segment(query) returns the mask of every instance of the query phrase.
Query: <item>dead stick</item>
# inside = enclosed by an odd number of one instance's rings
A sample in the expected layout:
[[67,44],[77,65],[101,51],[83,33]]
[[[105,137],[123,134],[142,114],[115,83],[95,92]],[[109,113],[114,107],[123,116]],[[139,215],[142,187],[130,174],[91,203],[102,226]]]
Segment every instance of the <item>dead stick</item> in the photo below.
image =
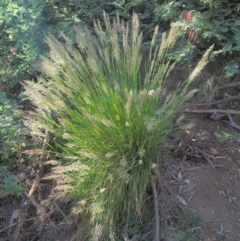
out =
[[[11,226],[13,223],[15,214],[15,210],[13,210],[12,213],[10,220],[9,226]],[[8,235],[10,235],[11,229],[11,227],[8,232]]]
[[4,231],[17,225],[17,223],[13,223],[13,224],[6,227],[0,230],[0,234],[1,233]]
[[221,89],[229,87],[233,87],[238,86],[240,85],[240,82],[235,82],[228,84],[217,87],[217,89]]
[[229,113],[228,115],[228,119],[229,117],[230,122],[224,120],[222,121],[228,124],[232,127],[238,129],[236,130],[240,130],[240,126],[236,124],[234,120],[233,119]]
[[240,223],[237,223],[233,221],[229,220],[207,220],[204,222],[226,222],[234,224],[238,226],[240,226]]
[[181,108],[196,107],[200,107],[209,106],[217,104],[226,102],[237,99],[240,99],[240,95],[236,95],[238,96],[232,96],[228,98],[225,98],[221,100],[215,101],[208,103],[201,103],[191,104],[187,104]]
[[203,110],[199,110],[193,109],[191,110],[187,108],[183,111],[189,113],[212,113],[214,112],[226,114],[240,114],[240,111],[232,110],[221,110],[217,109]]
[[151,182],[153,191],[154,201],[155,214],[155,218],[156,234],[156,239],[155,239],[156,241],[160,241],[160,229],[159,231],[160,223],[159,213],[158,202],[158,198],[156,186],[155,178],[153,175],[151,178]]
[[215,167],[210,159],[211,156],[208,154],[202,151],[200,148],[196,147],[197,150],[202,156],[203,157],[206,159],[213,169],[215,169]]
[[18,224],[16,229],[14,233],[13,234],[13,241],[18,241],[20,236],[21,229],[25,220],[25,218],[27,214],[30,204],[29,200],[27,199],[28,200],[24,201],[23,206],[21,209],[21,215],[20,215]]
[[59,206],[54,200],[54,204],[56,208],[60,213],[63,217],[65,220],[67,217],[67,216]]
[[[13,235],[13,241],[17,241],[19,240],[20,232],[21,230],[27,215],[30,204],[30,201],[38,207],[40,207],[35,201],[33,196],[35,192],[39,186],[40,180],[43,173],[43,169],[42,164],[40,164],[37,172],[32,186],[22,207],[21,212],[19,219],[19,221],[15,231]],[[42,155],[41,157],[42,161],[45,161],[46,156],[44,152],[46,148],[47,140],[48,142],[49,133],[46,129],[45,134],[45,138],[42,147]]]

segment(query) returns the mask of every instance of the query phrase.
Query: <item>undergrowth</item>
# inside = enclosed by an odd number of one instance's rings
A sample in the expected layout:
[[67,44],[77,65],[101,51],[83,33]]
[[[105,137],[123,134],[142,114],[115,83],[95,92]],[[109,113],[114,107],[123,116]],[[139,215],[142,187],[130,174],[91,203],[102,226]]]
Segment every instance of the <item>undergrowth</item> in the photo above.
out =
[[[10,192],[11,195],[19,197],[23,195],[24,189],[21,185],[20,182],[16,176],[8,171],[7,170],[7,169],[1,166],[0,167],[0,197],[3,198],[6,192]],[[9,194],[5,195],[8,196]]]
[[169,232],[171,236],[171,238],[176,238],[173,240],[184,241],[194,241],[201,240],[202,233],[201,226],[202,226],[200,218],[195,214],[191,211],[189,210],[183,211],[180,210],[176,211],[174,216],[175,218],[175,223],[173,228],[172,226]]
[[149,53],[143,57],[141,53],[142,41],[142,34],[139,29],[139,21],[137,15],[133,14],[132,23],[126,24],[117,17],[114,21],[110,21],[109,16],[104,13],[104,26],[98,21],[94,22],[95,35],[91,34],[88,29],[75,27],[76,35],[76,43],[72,42],[68,37],[61,33],[64,44],[51,35],[46,39],[51,50],[49,58],[42,57],[42,61],[38,64],[38,68],[46,78],[39,77],[38,83],[25,82],[26,93],[36,106],[36,113],[29,117],[30,125],[39,128],[40,132],[48,128],[56,138],[52,151],[59,156],[63,164],[54,170],[56,175],[68,177],[68,186],[64,186],[62,196],[71,193],[73,211],[82,213],[86,217],[82,229],[85,240],[103,240],[114,239],[119,227],[131,219],[141,220],[141,216],[150,182],[150,178],[158,160],[158,151],[163,149],[164,143],[170,134],[177,130],[182,117],[177,120],[175,124],[171,126],[177,110],[182,103],[193,95],[195,91],[189,91],[188,87],[205,66],[211,47],[206,53],[195,69],[184,83],[169,94],[163,85],[174,65],[169,57],[177,38],[178,29],[172,28],[169,33],[164,33],[160,46],[156,41],[159,27],[155,28],[150,47]]
[[11,101],[7,99],[5,92],[0,92],[0,165],[2,164],[8,166],[8,167],[13,164],[16,164],[20,154],[22,147],[26,146],[27,142],[26,136],[28,133],[27,128],[23,126],[23,121],[21,121],[22,115],[21,111],[18,105],[15,101]]

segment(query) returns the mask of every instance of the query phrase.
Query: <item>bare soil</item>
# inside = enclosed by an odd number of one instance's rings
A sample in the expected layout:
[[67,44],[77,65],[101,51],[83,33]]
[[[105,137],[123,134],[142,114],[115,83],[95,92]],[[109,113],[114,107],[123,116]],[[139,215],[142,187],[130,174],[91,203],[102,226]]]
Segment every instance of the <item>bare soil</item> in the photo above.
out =
[[[214,122],[207,116],[203,117],[198,114],[188,114],[187,117],[196,125],[190,132],[186,132],[184,137],[181,140],[184,146],[182,150],[181,149],[174,155],[168,159],[167,169],[167,173],[164,178],[173,192],[185,200],[186,204],[177,198],[175,198],[175,202],[185,210],[190,209],[200,217],[202,221],[202,240],[206,241],[221,240],[240,240],[240,150],[238,142],[230,141],[220,143],[214,135],[214,131],[226,131],[229,133],[236,134],[236,131],[226,126],[220,122]],[[204,157],[197,157],[199,153],[197,148],[212,156],[212,167]]]
[[[175,204],[184,210],[188,209],[192,211],[201,218],[202,224],[201,228],[203,241],[227,240],[234,241],[240,240],[240,148],[239,143],[234,138],[226,141],[220,142],[214,133],[224,131],[235,137],[240,134],[238,129],[232,127],[224,121],[230,122],[227,115],[217,118],[213,118],[211,113],[194,113],[196,109],[200,110],[219,109],[224,110],[231,109],[231,103],[220,103],[209,107],[205,106],[201,107],[197,106],[189,108],[193,112],[185,113],[185,123],[194,123],[194,127],[179,136],[172,141],[175,146],[172,151],[172,154],[168,154],[163,158],[167,159],[167,163],[161,170],[164,180],[168,185],[168,190],[170,187],[171,198],[164,200],[171,201],[174,195]],[[218,99],[223,99],[226,93],[235,95],[239,91],[233,88],[224,89],[224,93],[220,93],[216,94]],[[194,83],[197,85],[202,81],[206,81],[211,75],[204,74]],[[185,76],[180,69],[171,79],[172,83],[177,80],[175,76]],[[231,115],[235,123],[240,123],[240,115]],[[240,110],[239,99],[234,104],[236,110]],[[195,103],[201,98],[194,97],[189,104]],[[237,76],[234,81],[239,81]]]
[[[224,121],[228,121],[228,115],[215,119],[211,117],[211,113],[185,113],[185,123],[193,123],[194,127],[178,135],[172,137],[169,141],[173,149],[158,157],[166,162],[160,165],[161,183],[158,188],[161,225],[161,232],[167,232],[169,224],[166,220],[170,219],[168,211],[169,206],[192,210],[201,220],[201,228],[202,235],[201,239],[195,241],[216,241],[224,240],[235,241],[240,240],[240,150],[239,143],[234,139],[221,142],[216,138],[215,132],[225,131],[235,137],[239,132]],[[69,215],[70,211],[64,201],[60,203],[53,199],[55,190],[61,180],[40,179],[38,186],[30,200],[27,198],[28,192],[24,197],[19,199],[9,196],[0,198],[0,241],[49,241],[66,241],[74,240],[81,241],[80,237],[75,236],[77,227],[81,221],[79,217],[73,217]],[[38,160],[29,162],[22,161],[14,172],[29,191],[39,170]],[[170,78],[170,89],[175,87],[180,75],[183,80],[189,71],[178,69]],[[210,109],[230,109],[229,103],[222,103],[214,106],[190,108],[190,111],[197,109],[205,110]],[[212,76],[206,73],[199,77],[195,84],[201,86],[200,81],[206,81]],[[231,115],[235,122],[240,124],[240,115]],[[239,99],[234,104],[234,110],[240,110]],[[50,168],[46,166],[43,170],[43,176],[50,172]],[[195,103],[205,96],[192,98],[191,103]],[[162,235],[162,241],[174,241],[165,235]],[[229,95],[236,91],[233,87],[227,90]],[[223,99],[221,92],[215,100]],[[25,223],[19,224],[23,218]],[[27,212],[24,212],[27,204]],[[180,113],[184,113],[183,108]]]

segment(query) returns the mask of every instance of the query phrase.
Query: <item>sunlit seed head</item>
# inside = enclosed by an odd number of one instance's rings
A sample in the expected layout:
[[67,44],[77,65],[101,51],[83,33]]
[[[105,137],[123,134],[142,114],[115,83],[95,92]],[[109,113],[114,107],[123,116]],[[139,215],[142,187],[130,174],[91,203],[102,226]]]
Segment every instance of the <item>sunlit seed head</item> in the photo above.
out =
[[[91,240],[97,240],[95,241],[100,240],[100,238],[102,234],[103,230],[103,226],[101,224],[97,224],[95,227],[95,229],[93,235],[93,239]],[[91,220],[92,223],[94,223],[94,214]]]
[[100,191],[100,193],[102,193],[107,189],[105,188],[101,188]]
[[63,157],[68,160],[72,160],[76,161],[79,160],[79,157],[75,156],[68,155]]
[[84,152],[85,151],[80,151],[80,153],[83,157],[93,160],[97,160],[98,158],[96,154],[92,153]]
[[100,105],[98,105],[98,110],[102,113],[106,112],[105,111],[104,108]]
[[61,136],[65,139],[68,139],[72,137],[67,133],[65,133]]
[[141,158],[139,161],[140,166],[141,165],[143,164],[143,160]]
[[148,96],[152,96],[155,92],[155,90],[149,90],[148,92]]
[[110,127],[114,125],[113,124],[109,119],[103,118],[102,121],[102,123],[106,126]]
[[87,203],[87,201],[83,199],[84,200],[79,201],[79,204],[84,207]]
[[145,156],[146,150],[143,149],[139,149],[138,152],[138,154],[141,158]]
[[146,127],[148,131],[152,131],[157,126],[157,122],[155,118],[156,117],[150,117],[146,119],[145,122]]
[[131,180],[131,178],[130,174],[127,174],[126,172],[125,177],[126,178],[124,178],[127,185]]
[[130,125],[126,120],[125,125],[126,127],[130,126]]
[[131,113],[130,112],[130,108],[132,103],[133,94],[133,91],[131,90],[128,94],[127,98],[126,109],[127,114]]
[[140,93],[140,97],[144,97],[148,94],[146,89],[142,90]]
[[101,214],[103,211],[103,207],[102,209],[101,203],[92,203],[91,208],[94,215],[99,214]]
[[152,169],[155,169],[157,167],[156,163],[153,163],[152,165]]
[[120,165],[123,167],[126,167],[127,165],[126,159],[124,158],[123,157],[120,161]]
[[86,104],[90,104],[91,103],[89,99],[88,99],[85,95],[84,100],[86,103]]
[[97,119],[97,118],[92,115],[88,114],[87,113],[87,117],[90,122],[95,123],[96,123]]
[[65,145],[70,148],[75,148],[76,146],[75,145],[70,143],[66,143]]
[[111,159],[114,155],[114,153],[110,153],[110,152],[105,155],[105,156],[107,160]]

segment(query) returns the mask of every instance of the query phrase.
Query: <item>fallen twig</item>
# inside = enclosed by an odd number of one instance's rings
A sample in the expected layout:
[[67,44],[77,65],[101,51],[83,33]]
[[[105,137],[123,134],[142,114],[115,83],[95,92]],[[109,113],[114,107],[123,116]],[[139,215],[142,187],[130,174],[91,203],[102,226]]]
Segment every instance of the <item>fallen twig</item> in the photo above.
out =
[[204,110],[192,109],[192,110],[187,108],[183,111],[189,113],[212,113],[214,112],[228,114],[240,114],[240,111],[232,110],[224,110],[216,109]]
[[[27,196],[24,200],[21,209],[19,217],[19,221],[16,229],[13,235],[13,241],[18,241],[19,239],[21,230],[23,225],[25,221],[26,215],[27,215],[30,204],[30,201],[37,209],[41,210],[41,214],[42,216],[43,211],[42,207],[36,202],[33,195],[39,186],[40,181],[41,177],[43,174],[43,167],[40,163],[36,174],[34,180],[33,184]],[[42,151],[41,160],[42,162],[46,160],[45,149],[46,151],[47,144],[49,140],[49,133],[46,129],[45,134],[45,136],[44,141],[42,147]]]
[[240,126],[236,124],[234,120],[233,119],[229,113],[228,115],[228,119],[229,117],[230,122],[224,120],[222,121],[228,124],[232,127],[238,130],[240,130]]
[[221,103],[226,103],[226,102],[238,99],[240,99],[240,95],[235,95],[237,96],[233,96],[226,98],[225,98],[221,100],[215,101],[208,103],[204,103],[188,104],[185,105],[181,108],[197,107],[202,107],[214,105]]
[[185,206],[187,205],[187,201],[177,194],[176,195],[165,181],[164,185],[173,196],[181,203]]
[[215,157],[211,155],[206,153],[199,148],[197,147],[195,147],[197,151],[201,154],[201,156],[205,158],[212,167],[214,170],[215,168],[215,167],[212,162],[210,158],[211,158],[215,159]]
[[5,198],[10,195],[12,194],[12,192],[8,190],[3,192],[0,194],[0,199]]
[[17,225],[17,223],[13,223],[13,224],[6,227],[0,230],[0,233],[4,232],[4,231]]
[[207,220],[204,222],[226,222],[236,225],[240,227],[240,223],[235,222],[230,220]]
[[240,85],[240,82],[235,82],[227,84],[217,87],[217,89],[222,89],[230,87],[235,87]]
[[156,185],[155,178],[152,174],[151,181],[152,187],[154,199],[155,216],[155,225],[156,235],[156,239],[154,240],[159,241],[160,241],[160,220],[159,216],[158,199],[157,190]]
[[[9,226],[11,226],[13,223],[15,214],[15,210],[13,210],[12,213],[10,220]],[[8,235],[10,235],[11,229],[11,227],[8,232]]]
[[59,206],[54,200],[54,204],[59,213],[64,217],[62,218],[65,218],[66,220],[67,216]]
[[13,235],[13,241],[18,241],[20,236],[20,234],[23,224],[25,220],[26,214],[27,214],[30,203],[29,200],[23,200],[23,206],[21,208],[21,215],[20,215],[18,224],[16,229]]

